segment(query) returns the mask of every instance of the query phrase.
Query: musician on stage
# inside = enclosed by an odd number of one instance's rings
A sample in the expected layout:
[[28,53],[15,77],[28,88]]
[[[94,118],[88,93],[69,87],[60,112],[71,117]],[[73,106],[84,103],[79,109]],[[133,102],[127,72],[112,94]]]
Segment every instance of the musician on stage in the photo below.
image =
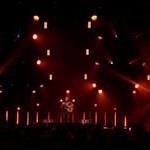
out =
[[63,101],[61,106],[62,110],[62,122],[65,123],[71,123],[72,121],[72,114],[74,107],[74,105],[72,101],[68,99],[70,98],[66,97],[65,96],[65,100]]

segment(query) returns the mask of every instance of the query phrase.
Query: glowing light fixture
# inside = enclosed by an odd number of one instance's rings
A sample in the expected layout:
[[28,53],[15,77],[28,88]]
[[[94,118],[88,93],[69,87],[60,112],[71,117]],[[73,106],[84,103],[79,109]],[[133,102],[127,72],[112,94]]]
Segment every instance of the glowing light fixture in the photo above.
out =
[[40,17],[38,15],[34,15],[33,18],[34,21],[39,21]]
[[84,74],[84,80],[87,80],[87,74]]
[[96,83],[93,83],[92,86],[94,88],[96,88],[97,84],[96,86]]
[[47,29],[48,27],[48,22],[46,21],[44,21],[44,29]]
[[70,92],[70,90],[66,90],[66,94],[69,94]]
[[50,49],[47,49],[47,56],[50,56]]
[[138,89],[139,88],[139,84],[135,84],[135,88]]
[[150,81],[150,75],[147,75],[147,80]]
[[135,94],[136,94],[136,90],[133,90],[132,93]]
[[89,49],[86,49],[86,54],[88,57],[89,53]]
[[53,80],[53,75],[51,74],[49,74],[49,80]]
[[102,94],[103,92],[102,88],[101,90],[100,88],[98,91],[99,94]]
[[38,35],[36,33],[32,35],[33,40],[37,40],[38,39]]
[[35,94],[36,92],[36,90],[32,90],[32,93]]
[[92,21],[96,21],[98,18],[98,16],[96,15],[92,15],[91,18]]
[[41,105],[38,103],[36,103],[36,106],[39,107]]
[[87,27],[89,28],[87,29],[91,29],[91,21],[88,21]]
[[39,59],[36,61],[37,65],[41,65],[41,60]]
[[40,88],[43,88],[45,86],[42,84],[41,83]]
[[96,37],[99,39],[97,40],[102,40],[104,38],[100,35]]

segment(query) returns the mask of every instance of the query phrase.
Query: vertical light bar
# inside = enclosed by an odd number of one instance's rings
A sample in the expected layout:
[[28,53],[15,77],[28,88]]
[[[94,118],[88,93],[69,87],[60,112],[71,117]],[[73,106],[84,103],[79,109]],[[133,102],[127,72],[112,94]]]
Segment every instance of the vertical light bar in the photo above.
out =
[[17,126],[19,123],[19,110],[17,110],[16,121]]
[[29,123],[29,112],[27,112],[27,118],[26,122],[27,120],[26,124],[28,127]]
[[49,80],[53,80],[53,75],[51,74],[49,74]]
[[82,124],[85,124],[86,119],[85,121],[86,118],[85,117],[85,112],[83,112]]
[[147,75],[147,80],[150,81],[150,75]]
[[89,49],[86,49],[86,54],[88,57],[89,53]]
[[36,122],[38,125],[39,121],[39,112],[37,110],[36,115]]
[[50,112],[48,112],[48,123],[50,123]]
[[48,22],[46,21],[44,21],[44,29],[47,29],[48,27]]
[[6,116],[6,122],[8,122],[9,118],[8,119],[9,115],[8,117],[8,111],[7,109],[5,114]]
[[87,26],[88,29],[91,29],[91,21],[88,21]]
[[87,80],[87,74],[84,74],[84,80]]
[[50,56],[51,52],[50,54],[50,49],[47,49],[47,56]]
[[124,119],[124,129],[127,129],[127,116],[125,114]]
[[107,127],[107,114],[108,113],[104,112],[104,127]]
[[114,109],[114,127],[118,126],[117,125],[117,118],[116,107]]
[[97,124],[98,120],[98,115],[96,110],[95,115],[95,124]]

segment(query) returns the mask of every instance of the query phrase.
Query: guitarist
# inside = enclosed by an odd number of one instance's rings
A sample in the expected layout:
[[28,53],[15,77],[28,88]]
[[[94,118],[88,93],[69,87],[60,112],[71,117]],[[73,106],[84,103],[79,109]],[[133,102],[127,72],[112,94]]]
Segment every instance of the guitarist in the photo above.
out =
[[65,97],[65,99],[63,103],[62,104],[62,115],[63,123],[70,123],[72,120],[72,114],[74,107],[74,103],[73,105],[72,101],[70,101],[68,97]]

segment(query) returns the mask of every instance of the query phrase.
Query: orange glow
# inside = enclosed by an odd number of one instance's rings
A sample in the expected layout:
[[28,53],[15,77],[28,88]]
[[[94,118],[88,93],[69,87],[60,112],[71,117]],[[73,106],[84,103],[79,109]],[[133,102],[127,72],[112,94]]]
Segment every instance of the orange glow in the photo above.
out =
[[147,80],[150,81],[150,75],[147,75]]
[[94,88],[96,88],[97,84],[96,86],[96,83],[93,83],[92,86]]
[[36,122],[38,125],[39,121],[39,112],[36,112]]
[[34,15],[33,17],[34,21],[39,21],[40,17],[38,15]]
[[41,60],[39,58],[36,62],[37,65],[41,65]]
[[35,41],[36,40],[38,39],[38,35],[37,34],[33,34],[32,37]]
[[135,84],[135,88],[138,89],[139,88],[139,84]]
[[5,113],[6,118],[6,122],[8,122],[8,110],[6,110],[6,115]]
[[89,28],[87,29],[91,29],[91,21],[88,21],[87,27]]
[[99,39],[97,40],[102,40],[103,38],[103,37],[99,35],[97,38]]
[[100,88],[98,91],[99,94],[102,94],[103,92],[102,88],[101,90]]
[[98,17],[97,15],[92,15],[91,18],[92,21],[96,21]]
[[35,94],[36,92],[36,90],[32,90],[32,93]]
[[69,94],[70,92],[70,90],[66,90],[66,93]]
[[124,116],[124,129],[127,129],[127,118],[128,117]]
[[44,23],[44,29],[47,29],[48,27],[48,22],[46,20]]
[[110,64],[114,64],[113,61],[110,61]]

